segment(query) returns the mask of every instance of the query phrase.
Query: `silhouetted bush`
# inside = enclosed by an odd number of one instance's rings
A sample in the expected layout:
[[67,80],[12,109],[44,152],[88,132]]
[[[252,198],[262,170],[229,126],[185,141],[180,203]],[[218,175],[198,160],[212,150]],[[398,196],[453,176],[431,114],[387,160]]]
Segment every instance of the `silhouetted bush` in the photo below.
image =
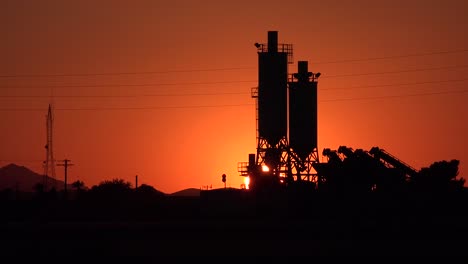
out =
[[411,178],[410,184],[415,191],[435,193],[442,193],[458,191],[462,191],[465,182],[465,178],[456,179],[459,173],[458,167],[459,165],[459,160],[454,159],[450,161],[441,161],[435,162],[428,167],[422,168],[418,174],[415,177]]

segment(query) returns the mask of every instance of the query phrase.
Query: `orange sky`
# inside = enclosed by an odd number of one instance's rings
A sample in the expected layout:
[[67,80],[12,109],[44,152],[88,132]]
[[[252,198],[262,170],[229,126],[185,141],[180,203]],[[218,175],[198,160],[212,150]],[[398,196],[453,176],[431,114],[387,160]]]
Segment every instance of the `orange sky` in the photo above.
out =
[[[33,1],[9,0],[0,2],[0,95],[1,137],[0,167],[13,162],[42,173],[42,162],[45,158],[45,117],[51,94],[55,96],[54,154],[57,160],[68,158],[75,164],[68,172],[69,180],[83,180],[88,187],[107,179],[120,178],[133,182],[135,175],[139,175],[139,183],[149,184],[164,192],[170,193],[186,188],[210,185],[214,188],[222,187],[221,174],[226,173],[228,186],[239,188],[244,179],[237,174],[237,161],[247,161],[248,153],[255,153],[255,106],[249,90],[257,84],[257,55],[254,42],[266,43],[268,30],[278,31],[280,43],[294,44],[294,65],[290,65],[290,74],[296,70],[298,60],[307,60],[311,71],[322,73],[318,86],[319,153],[325,147],[336,149],[341,145],[366,149],[379,146],[418,169],[440,160],[460,159],[460,176],[467,177],[468,165],[467,143],[468,55],[468,1],[238,1],[53,1],[49,0]],[[63,179],[63,167],[57,167],[57,177]],[[133,73],[103,75],[99,73]]]

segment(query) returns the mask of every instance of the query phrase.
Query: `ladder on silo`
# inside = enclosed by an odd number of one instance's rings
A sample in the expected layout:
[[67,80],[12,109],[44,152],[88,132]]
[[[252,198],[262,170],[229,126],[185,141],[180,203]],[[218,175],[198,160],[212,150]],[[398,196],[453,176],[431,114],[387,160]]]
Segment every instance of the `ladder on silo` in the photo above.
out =
[[254,98],[255,98],[255,110],[256,120],[255,118],[256,126],[256,140],[258,143],[259,137],[259,130],[258,121],[259,117],[258,108],[258,87],[252,87],[251,90],[251,97]]

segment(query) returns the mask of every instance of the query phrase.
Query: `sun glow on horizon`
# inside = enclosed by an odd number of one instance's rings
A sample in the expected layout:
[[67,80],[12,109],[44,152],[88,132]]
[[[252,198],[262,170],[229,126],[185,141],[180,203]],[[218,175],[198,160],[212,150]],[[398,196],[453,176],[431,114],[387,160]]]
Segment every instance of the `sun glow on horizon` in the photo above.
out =
[[244,184],[246,189],[249,189],[250,177],[248,176],[244,178]]

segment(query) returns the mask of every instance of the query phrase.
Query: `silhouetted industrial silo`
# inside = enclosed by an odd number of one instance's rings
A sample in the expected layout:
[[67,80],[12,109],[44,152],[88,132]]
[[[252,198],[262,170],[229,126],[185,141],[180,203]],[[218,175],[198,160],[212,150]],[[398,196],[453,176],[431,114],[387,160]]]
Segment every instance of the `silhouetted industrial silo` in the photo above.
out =
[[298,72],[293,75],[293,79],[289,84],[289,142],[290,146],[299,157],[301,160],[305,160],[317,147],[317,80],[317,75],[308,71],[308,61],[298,61]]
[[319,162],[318,152],[317,119],[317,80],[321,73],[313,73],[308,71],[308,61],[298,61],[298,72],[292,75],[289,85],[289,139],[290,153],[289,157],[291,170],[289,179],[299,181],[304,180],[311,182],[319,183],[313,164]]
[[282,44],[278,46],[278,35],[277,31],[268,31],[268,45],[256,44],[258,51],[258,129],[259,137],[265,139],[271,146],[275,146],[282,138],[286,138],[287,134],[287,90],[288,68],[288,56],[292,51],[289,45]]
[[255,188],[263,188],[261,186],[268,188],[275,186],[284,181],[288,170],[287,155],[289,147],[287,140],[287,96],[288,74],[288,64],[292,62],[292,44],[278,44],[278,31],[268,31],[268,44],[263,44],[255,43],[258,55],[258,86],[252,90],[252,97],[256,99],[257,113],[257,152],[255,164],[252,163],[249,155],[249,165],[242,163],[239,167],[242,176],[250,176],[250,185]]
[[[268,31],[268,44],[255,43],[258,55],[258,87],[252,88],[252,97],[256,99],[257,113],[257,155],[249,153],[249,162],[239,162],[238,167],[241,176],[249,177],[250,182],[249,187],[255,192],[268,195],[287,188],[301,192],[305,190],[322,189],[326,192],[342,192],[357,191],[363,193],[374,190],[388,192],[406,190],[407,179],[417,178],[420,173],[414,169],[383,150],[375,147],[369,152],[359,149],[355,151],[344,146],[339,147],[338,152],[325,148],[322,155],[329,158],[327,163],[320,162],[318,152],[318,123],[317,84],[320,73],[309,72],[307,61],[298,61],[298,72],[288,76],[288,64],[292,63],[292,44],[278,44],[278,33],[274,31]],[[337,153],[347,157],[343,159]]]

